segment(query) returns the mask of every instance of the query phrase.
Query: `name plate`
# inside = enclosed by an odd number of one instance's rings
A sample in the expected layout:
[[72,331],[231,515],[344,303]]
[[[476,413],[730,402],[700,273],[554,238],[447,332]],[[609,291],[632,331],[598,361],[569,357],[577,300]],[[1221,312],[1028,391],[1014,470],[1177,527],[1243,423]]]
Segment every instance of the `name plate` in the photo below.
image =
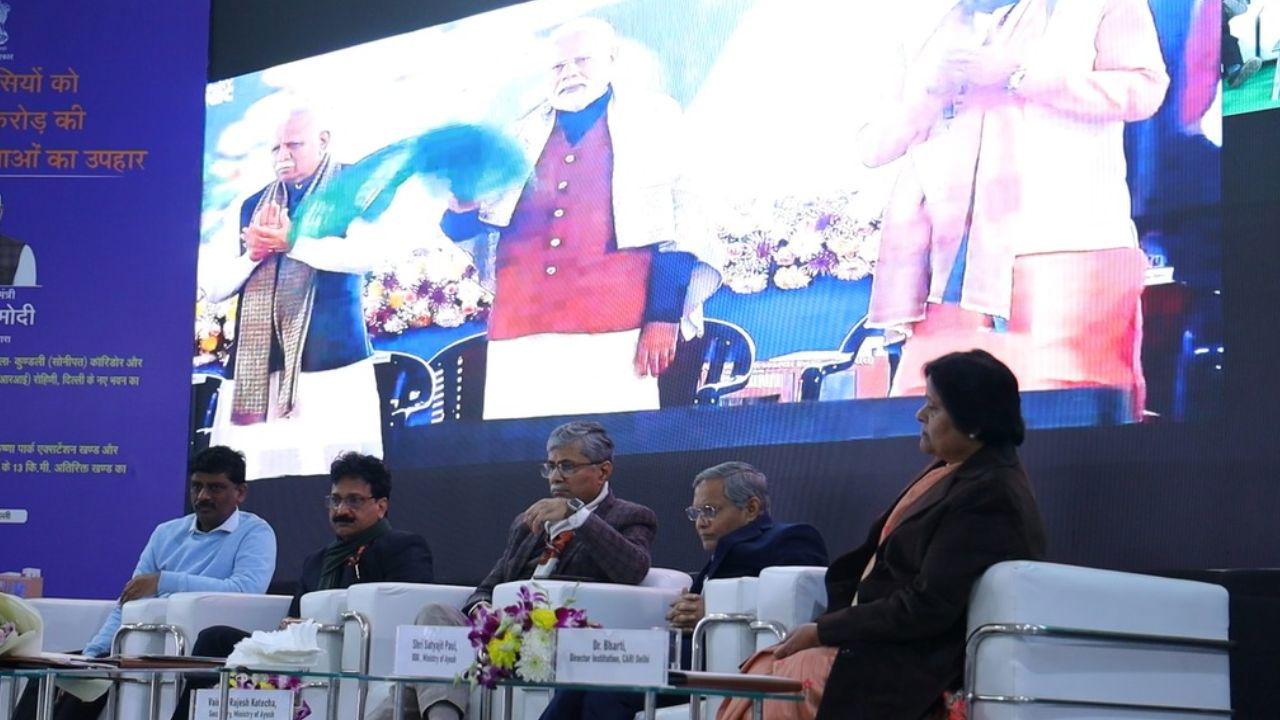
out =
[[28,511],[25,509],[0,509],[0,524],[25,524],[28,519]]
[[[227,716],[229,720],[293,720],[293,692],[288,690],[246,690],[232,689],[229,696]],[[197,720],[219,720],[220,692],[214,688],[195,691],[193,717]]]
[[394,672],[398,676],[452,679],[465,671],[475,661],[476,653],[468,638],[470,629],[466,627],[405,625],[397,627]]
[[665,685],[667,681],[669,642],[669,633],[663,630],[560,629],[557,634],[556,665],[556,682],[625,685]]

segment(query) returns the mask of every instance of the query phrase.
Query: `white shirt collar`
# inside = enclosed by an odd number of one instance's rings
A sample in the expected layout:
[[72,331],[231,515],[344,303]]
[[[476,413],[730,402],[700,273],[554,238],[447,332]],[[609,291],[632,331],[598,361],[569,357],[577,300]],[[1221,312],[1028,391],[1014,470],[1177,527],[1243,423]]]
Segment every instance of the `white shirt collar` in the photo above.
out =
[[606,480],[601,490],[596,497],[582,508],[583,509],[589,512],[594,511],[603,501],[609,494],[609,484]]
[[[237,508],[224,523],[205,534],[210,534],[219,532],[223,532],[229,534],[234,532],[238,527],[240,523],[240,512]],[[191,525],[189,532],[193,534],[201,533],[198,526],[198,517],[193,514]]]

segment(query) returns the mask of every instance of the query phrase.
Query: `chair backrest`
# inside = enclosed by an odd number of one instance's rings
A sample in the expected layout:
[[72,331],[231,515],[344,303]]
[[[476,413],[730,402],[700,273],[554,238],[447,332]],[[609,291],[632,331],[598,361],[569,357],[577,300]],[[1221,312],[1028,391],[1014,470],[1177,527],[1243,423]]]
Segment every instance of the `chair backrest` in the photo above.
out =
[[74,652],[85,647],[101,627],[116,605],[116,601],[48,598],[32,598],[25,600],[40,614],[43,623],[42,650],[52,652]]
[[[980,696],[971,708],[971,718],[1061,718],[1062,706],[1045,703],[1007,704],[981,697],[996,696],[1067,700],[1099,704],[1097,717],[1155,718],[1178,717],[1176,707],[1220,712],[1231,708],[1228,650],[1228,599],[1226,589],[1211,584],[1039,562],[1019,561],[996,564],[974,585],[968,618],[969,640],[966,687]],[[1165,708],[1105,711],[1108,703]],[[1148,642],[1134,636],[1165,638],[1161,643]]]
[[440,396],[442,400],[441,420],[445,422],[483,419],[485,376],[487,361],[487,334],[480,333],[457,341],[440,350],[428,362],[440,384]]
[[756,354],[755,342],[743,328],[727,321],[707,319],[705,324],[704,336],[706,340],[702,360],[699,364],[701,379],[697,386],[694,403],[717,405],[722,397],[745,387],[749,380]]
[[[762,621],[774,623],[788,633],[801,624],[811,622],[827,610],[827,594],[825,580],[827,568],[818,566],[778,566],[764,569],[760,574],[757,595],[757,618]],[[757,637],[757,647],[762,649],[778,640],[769,633],[760,633]]]
[[381,402],[380,406],[384,427],[391,425],[403,425],[406,415],[430,410],[438,392],[434,374],[427,362],[412,354],[393,351],[378,351],[374,356],[375,374]]

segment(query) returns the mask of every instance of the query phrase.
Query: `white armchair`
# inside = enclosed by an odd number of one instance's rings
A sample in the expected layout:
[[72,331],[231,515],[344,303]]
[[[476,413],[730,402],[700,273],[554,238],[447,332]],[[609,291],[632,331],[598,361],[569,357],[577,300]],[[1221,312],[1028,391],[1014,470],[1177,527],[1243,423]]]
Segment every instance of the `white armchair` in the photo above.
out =
[[[41,650],[45,652],[75,652],[85,647],[97,632],[116,605],[115,600],[94,600],[51,598],[32,598],[26,600],[41,616],[43,625]],[[2,679],[0,683],[0,720],[10,720],[12,708],[23,691],[25,683],[10,679]]]
[[[113,653],[133,656],[155,654],[189,654],[199,632],[215,625],[231,625],[247,631],[276,629],[288,610],[290,598],[286,596],[209,592],[176,593],[166,598],[147,598],[124,604],[122,611],[122,623],[113,641]],[[144,718],[151,703],[159,703],[161,718],[170,715],[177,700],[176,683],[159,676],[149,679],[142,675],[134,677],[127,676],[114,690],[115,718]],[[165,686],[172,686],[175,691],[167,694],[162,692]],[[112,708],[108,706],[104,717],[111,717]]]
[[[335,589],[308,593],[301,598],[300,617],[315,621],[322,626],[316,642],[324,652],[318,664],[312,668],[320,672],[359,671],[367,668],[368,623],[347,610],[347,589]],[[326,691],[313,687],[303,687],[302,696],[312,710],[313,716],[319,718],[326,717],[330,703],[338,703],[338,718],[358,718],[358,703],[360,686],[354,681],[330,682]],[[348,633],[352,638],[347,641]]]
[[[692,642],[694,669],[731,673],[736,671],[740,663],[757,650],[767,647],[785,638],[792,628],[812,620],[826,610],[825,567],[806,566],[767,567],[758,578],[750,577],[707,581],[704,590],[706,615],[695,630]],[[719,698],[706,698],[691,715],[714,717],[720,703]],[[684,717],[689,715],[688,705],[660,710],[659,717]]]
[[[426,605],[439,604],[460,608],[475,589],[470,587],[428,584],[400,583],[356,584],[346,591],[346,608],[367,627],[369,640],[368,651],[368,673],[374,675],[392,675],[394,668],[396,630],[400,625],[413,625],[419,613]],[[360,692],[357,713],[340,717],[361,717],[365,708],[375,708],[391,693],[390,683],[375,683]],[[348,624],[343,639],[343,662],[349,662],[349,648],[357,645],[358,629]],[[344,687],[344,696],[340,701],[340,708],[346,708],[348,702]]]
[[965,687],[973,720],[1029,720],[1033,718],[1122,717],[1135,720],[1177,720],[1191,715],[1229,717],[1228,598],[1225,588],[1210,584],[1038,562],[1004,562],[990,568],[974,589],[969,613]]

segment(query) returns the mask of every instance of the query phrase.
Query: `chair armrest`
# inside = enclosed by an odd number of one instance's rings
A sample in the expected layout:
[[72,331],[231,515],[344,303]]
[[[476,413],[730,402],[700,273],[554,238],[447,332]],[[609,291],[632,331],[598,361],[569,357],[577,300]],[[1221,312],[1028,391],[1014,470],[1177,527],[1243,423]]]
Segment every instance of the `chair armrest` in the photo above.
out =
[[1030,624],[1092,630],[1178,636],[1220,640],[1228,639],[1228,594],[1225,588],[1207,583],[1033,561],[1012,561],[997,564],[986,571],[973,590],[968,617],[968,632],[989,624]]
[[43,624],[43,638],[42,651],[67,652],[83,649],[99,630],[116,605],[115,600],[93,600],[50,598],[34,598],[26,600],[41,616]]
[[650,568],[639,587],[652,587],[673,588],[678,590],[690,588],[693,582],[692,577],[687,573],[677,570],[665,568]]
[[235,627],[248,632],[263,630],[271,631],[277,629],[288,610],[291,600],[289,596],[214,592],[175,593],[169,597],[169,607],[165,617],[167,622],[182,629],[192,644],[202,630],[212,626],[225,625]]
[[[760,575],[757,604],[757,615],[760,622],[770,624],[788,633],[797,626],[812,621],[826,610],[827,598],[825,579],[827,568],[819,566],[780,566],[765,569]],[[765,647],[775,641],[763,634],[757,640],[759,647]]]

